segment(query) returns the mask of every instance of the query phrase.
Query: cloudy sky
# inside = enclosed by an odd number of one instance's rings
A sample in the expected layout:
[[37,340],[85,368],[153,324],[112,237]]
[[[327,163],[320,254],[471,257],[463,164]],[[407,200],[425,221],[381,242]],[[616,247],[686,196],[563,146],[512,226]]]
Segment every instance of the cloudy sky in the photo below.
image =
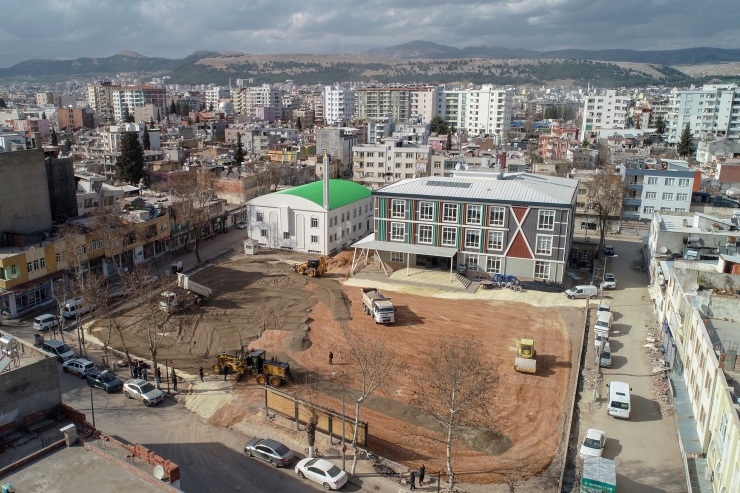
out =
[[198,50],[224,50],[257,53],[325,53],[354,52],[421,39],[459,47],[483,45],[542,50],[565,48],[603,49],[613,48],[646,49],[672,49],[703,46],[740,49],[740,7],[737,0],[495,0],[423,0],[198,0],[2,0],[0,11],[0,68],[31,58],[68,59],[80,57],[102,57],[129,50],[149,56],[182,57]]

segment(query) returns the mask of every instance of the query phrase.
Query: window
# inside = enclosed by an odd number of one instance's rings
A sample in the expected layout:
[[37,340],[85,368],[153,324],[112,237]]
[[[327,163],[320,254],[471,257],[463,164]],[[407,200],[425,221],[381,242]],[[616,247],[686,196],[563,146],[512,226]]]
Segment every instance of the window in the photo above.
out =
[[425,244],[432,244],[433,240],[433,227],[428,225],[420,225],[418,232],[418,243]]
[[312,216],[310,220],[311,228],[317,228],[318,226],[318,218]]
[[283,239],[285,240],[289,240],[290,238],[290,233],[288,232],[284,232],[283,235]]
[[261,212],[257,212],[256,215],[256,220],[259,221],[263,221],[263,213]]
[[457,237],[456,239],[457,228],[451,227],[442,227],[442,246],[457,246]]
[[551,210],[543,210],[539,211],[538,224],[538,229],[554,230],[554,223],[555,211]]
[[63,253],[56,253],[56,262],[59,263],[63,261],[64,257]]
[[501,259],[497,257],[488,257],[486,264],[486,272],[491,273],[495,273],[497,274],[501,272]]
[[658,179],[657,177],[648,177],[648,185],[657,185]]
[[552,255],[552,236],[537,235],[536,248],[536,254],[545,255]]
[[94,251],[99,250],[103,248],[103,240],[101,239],[98,239],[91,241],[91,251]]
[[444,203],[443,206],[443,222],[457,222],[457,216],[458,208],[457,204]]
[[676,200],[679,201],[688,201],[688,194],[684,193],[678,193],[680,194],[676,194]]
[[673,193],[663,193],[662,196],[662,200],[667,201],[673,200]]
[[478,269],[478,255],[476,255],[466,254],[464,257],[464,261],[467,265],[469,270],[473,271],[477,271]]
[[534,269],[534,279],[549,279],[550,275],[550,262],[536,261]]
[[432,202],[419,202],[419,220],[433,220],[433,212],[434,208]]
[[400,252],[391,252],[390,257],[390,261],[393,262],[404,262],[404,254]]
[[481,224],[482,206],[478,205],[467,205],[466,214],[466,224]]
[[488,250],[501,250],[503,247],[503,232],[499,231],[489,231],[488,236]]
[[643,207],[643,213],[648,214],[650,214],[654,212],[654,207],[652,206],[647,206]]
[[262,229],[261,232],[261,236],[263,237],[267,237],[267,231],[266,229]]
[[668,186],[674,186],[675,184],[675,178],[666,178],[665,181],[665,185]]
[[655,192],[645,192],[645,199],[656,199],[657,197],[657,193]]
[[393,222],[391,225],[391,241],[405,241],[405,224],[401,223]]
[[679,179],[679,186],[684,187],[690,186],[689,185],[689,179],[683,178],[684,179]]
[[356,218],[357,214],[357,209],[353,209],[353,218]]
[[44,268],[46,267],[45,262],[45,258],[41,258],[39,261],[40,265],[40,268]]
[[345,217],[344,213],[342,213],[341,218],[341,222],[344,222],[345,221]]
[[489,226],[504,226],[504,220],[505,208],[501,207],[491,207],[489,217]]
[[316,235],[312,235],[311,238],[311,243],[318,243],[318,236]]
[[33,272],[33,266],[32,262],[28,262],[27,265],[27,272]]
[[465,237],[465,247],[470,248],[480,248],[480,230],[467,230]]

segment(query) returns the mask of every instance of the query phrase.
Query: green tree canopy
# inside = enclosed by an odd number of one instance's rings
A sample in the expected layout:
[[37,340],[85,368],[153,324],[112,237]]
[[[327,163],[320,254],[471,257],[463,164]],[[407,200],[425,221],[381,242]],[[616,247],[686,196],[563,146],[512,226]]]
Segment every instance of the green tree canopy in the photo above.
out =
[[6,108],[7,106],[5,100],[2,98],[0,98],[0,108]]
[[590,142],[588,138],[584,138],[582,143],[582,147],[585,148],[589,147],[590,143]]
[[144,168],[144,150],[139,141],[139,137],[137,132],[126,132],[123,137],[121,145],[121,154],[118,159],[117,164],[117,168],[118,176],[123,180],[129,183],[136,185],[145,177]]
[[65,139],[64,144],[65,149],[68,151],[70,150],[72,145],[72,141],[69,139]]
[[431,133],[444,134],[448,132],[448,124],[443,118],[439,116],[435,116],[430,122],[431,126]]
[[299,131],[302,130],[302,122],[300,117],[297,117],[296,122],[296,127]]
[[150,150],[151,145],[150,142],[150,136],[147,128],[145,124],[144,128],[144,132],[142,137],[143,147],[144,150]]
[[241,138],[241,133],[237,133],[236,150],[234,156],[235,161],[239,164],[243,161],[245,156],[243,148],[243,146]]
[[43,112],[42,115],[42,119],[45,120],[47,119],[47,116],[45,112]]
[[666,127],[666,124],[662,116],[658,116],[655,122],[656,130],[657,134],[663,135],[665,131]]
[[681,134],[680,139],[676,147],[677,154],[683,158],[689,157],[695,153],[696,149],[691,136],[691,130],[689,124],[686,124]]
[[188,116],[190,112],[190,108],[188,104],[186,103],[181,103],[179,106],[179,114],[184,117]]
[[177,114],[177,107],[175,104],[174,100],[173,99],[169,108],[169,114],[173,115]]
[[50,141],[50,145],[53,146],[57,146],[58,144],[58,138],[55,129],[52,129],[52,131]]
[[450,150],[452,149],[452,132],[449,132],[447,135],[447,141],[446,139],[445,149],[449,151]]

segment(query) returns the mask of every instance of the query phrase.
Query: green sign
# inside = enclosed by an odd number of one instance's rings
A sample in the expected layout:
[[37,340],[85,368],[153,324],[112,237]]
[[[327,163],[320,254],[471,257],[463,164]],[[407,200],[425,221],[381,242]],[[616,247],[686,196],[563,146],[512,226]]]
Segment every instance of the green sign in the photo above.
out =
[[616,485],[609,484],[600,482],[595,480],[586,478],[582,478],[581,489],[581,493],[602,493],[606,492],[611,493],[616,493]]

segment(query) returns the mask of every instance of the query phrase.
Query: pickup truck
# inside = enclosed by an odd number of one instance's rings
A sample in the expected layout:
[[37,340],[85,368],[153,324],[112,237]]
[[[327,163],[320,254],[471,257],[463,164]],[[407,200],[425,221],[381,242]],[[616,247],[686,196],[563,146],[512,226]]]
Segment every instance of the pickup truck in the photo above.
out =
[[383,295],[379,290],[372,288],[361,288],[362,299],[363,303],[363,311],[374,318],[375,323],[393,323],[395,320],[395,310],[389,298]]

